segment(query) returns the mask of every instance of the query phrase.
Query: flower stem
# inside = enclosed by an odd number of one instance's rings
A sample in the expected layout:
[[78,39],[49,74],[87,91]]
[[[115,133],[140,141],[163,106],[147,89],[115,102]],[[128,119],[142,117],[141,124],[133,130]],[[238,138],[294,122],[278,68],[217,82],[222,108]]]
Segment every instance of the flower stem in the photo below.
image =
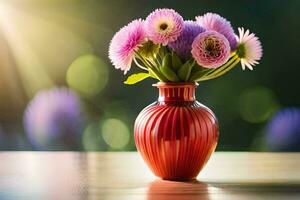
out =
[[149,72],[152,72],[150,73],[152,77],[158,79],[158,80],[164,82],[168,80],[160,73],[160,71],[154,66],[153,65],[153,64],[149,62],[145,59],[137,52],[136,51],[136,55],[139,60],[147,67]]
[[233,56],[228,60],[230,61],[228,61],[222,66],[211,70],[211,71],[204,75],[205,76],[209,76],[213,74],[216,74],[226,68],[234,62],[234,60],[238,58],[238,57],[239,56],[235,55]]
[[134,60],[134,61],[137,66],[142,69],[148,71],[148,68],[145,67],[140,64],[139,63],[136,59],[135,57]]
[[220,73],[234,62],[238,57],[234,52],[231,56],[231,58],[222,66],[217,68],[211,69],[203,69],[200,71],[196,73],[191,76],[190,81],[200,81],[204,79],[207,80],[208,77],[212,77]]
[[233,62],[230,63],[230,64],[223,67],[222,66],[222,70],[218,71],[217,73],[211,74],[207,76],[204,76],[197,80],[195,81],[203,81],[213,79],[223,75],[229,71],[234,67],[240,62],[240,58],[236,57]]

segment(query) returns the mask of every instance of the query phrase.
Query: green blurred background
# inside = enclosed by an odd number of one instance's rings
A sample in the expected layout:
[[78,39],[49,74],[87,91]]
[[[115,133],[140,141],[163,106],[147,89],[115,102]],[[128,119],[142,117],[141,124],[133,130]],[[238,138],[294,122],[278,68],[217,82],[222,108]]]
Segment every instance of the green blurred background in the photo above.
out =
[[[224,76],[217,79],[200,83],[197,92],[197,99],[214,111],[220,122],[220,136],[217,150],[244,151],[268,151],[265,140],[266,125],[277,111],[284,108],[300,106],[299,80],[300,16],[300,1],[295,0],[249,1],[228,1],[206,0],[189,1],[171,0],[111,0],[0,0],[0,150],[74,150],[97,151],[126,151],[136,150],[133,141],[133,126],[135,118],[142,109],[157,98],[157,89],[152,87],[154,80],[147,80],[137,85],[129,86],[122,84],[126,78],[121,71],[115,70],[108,59],[108,45],[114,33],[133,19],[146,17],[153,9],[166,7],[175,9],[186,19],[192,19],[207,12],[215,12],[230,20],[235,30],[241,26],[248,28],[258,36],[262,42],[264,53],[261,63],[252,71],[242,71],[240,65]],[[49,142],[42,149],[34,145],[23,122],[23,116],[30,100],[41,91],[58,87],[68,87],[77,92],[81,99],[83,122],[78,134],[69,134],[68,137],[77,137],[80,141],[76,147],[62,146],[55,148],[48,148]],[[45,129],[43,141],[51,138]],[[57,132],[58,140],[63,133]],[[139,71],[134,66],[131,72]],[[39,113],[44,116],[49,113]]]

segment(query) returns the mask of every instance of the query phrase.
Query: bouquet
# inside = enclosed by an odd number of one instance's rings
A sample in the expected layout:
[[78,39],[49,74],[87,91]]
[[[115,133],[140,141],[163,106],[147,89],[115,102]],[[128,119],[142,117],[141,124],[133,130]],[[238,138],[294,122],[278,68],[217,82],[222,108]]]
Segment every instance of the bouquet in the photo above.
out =
[[253,66],[255,66],[262,57],[262,47],[258,37],[243,28],[238,28],[238,35],[236,35],[229,21],[217,14],[213,13],[207,13],[201,16],[195,17],[195,20],[184,20],[182,16],[172,9],[155,9],[145,20],[141,19],[134,20],[119,30],[112,38],[109,48],[109,57],[115,68],[123,70],[125,75],[129,71],[133,63],[145,72],[134,74],[128,77],[124,84],[134,84],[150,77],[156,79],[161,82],[195,82],[204,81],[216,78],[226,73],[235,67],[240,62],[243,70],[248,69],[253,70]]

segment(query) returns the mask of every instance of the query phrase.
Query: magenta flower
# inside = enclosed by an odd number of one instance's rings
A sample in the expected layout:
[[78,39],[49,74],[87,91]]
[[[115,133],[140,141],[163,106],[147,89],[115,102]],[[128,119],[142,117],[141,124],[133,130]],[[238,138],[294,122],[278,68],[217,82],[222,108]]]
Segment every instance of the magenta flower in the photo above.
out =
[[154,11],[146,18],[145,23],[145,28],[147,32],[149,39],[153,41],[154,43],[159,44],[167,45],[170,42],[172,42],[176,40],[179,36],[183,30],[184,23],[183,19],[177,12],[172,9],[157,9]]
[[217,14],[213,13],[206,13],[205,15],[201,16],[197,16],[196,19],[197,23],[201,26],[202,26],[207,30],[212,30],[218,32],[222,34],[226,37],[230,44],[230,46],[232,51],[236,49],[237,45],[237,42],[234,31],[229,21]]
[[216,68],[224,64],[228,61],[230,54],[230,46],[228,40],[221,34],[215,31],[208,31],[201,33],[197,36],[192,44],[192,54],[197,63],[201,66],[207,68]]
[[140,19],[133,21],[126,26],[120,29],[114,36],[111,41],[109,48],[109,57],[112,63],[115,67],[116,69],[120,69],[124,71],[125,75],[130,69],[134,56],[134,54],[142,44],[142,43],[146,41],[146,33],[144,29],[144,21]]
[[168,46],[178,54],[181,58],[186,59],[191,55],[192,44],[196,36],[201,33],[205,31],[205,29],[193,21],[185,21],[184,23],[184,27],[183,31],[176,41],[169,43]]

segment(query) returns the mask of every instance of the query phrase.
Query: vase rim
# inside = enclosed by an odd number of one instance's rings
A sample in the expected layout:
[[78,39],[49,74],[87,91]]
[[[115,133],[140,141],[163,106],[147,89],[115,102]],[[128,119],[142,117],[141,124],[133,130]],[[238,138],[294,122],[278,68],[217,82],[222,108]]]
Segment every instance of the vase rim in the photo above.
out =
[[196,82],[158,82],[152,85],[153,86],[158,88],[169,87],[177,87],[192,86],[197,87],[199,84]]

